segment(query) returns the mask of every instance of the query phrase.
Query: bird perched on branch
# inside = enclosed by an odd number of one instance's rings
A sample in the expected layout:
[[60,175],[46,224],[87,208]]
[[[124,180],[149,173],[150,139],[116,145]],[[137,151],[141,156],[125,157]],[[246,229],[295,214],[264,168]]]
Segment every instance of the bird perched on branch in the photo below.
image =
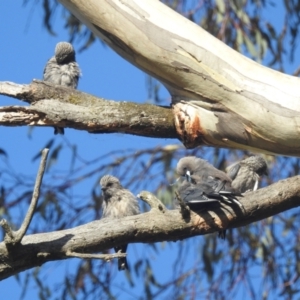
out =
[[217,203],[228,200],[232,202],[233,201],[237,201],[236,199],[232,199],[236,196],[230,192],[222,191],[216,192],[212,186],[200,180],[200,178],[195,175],[191,175],[189,179],[184,181],[179,188],[178,191],[181,198],[190,208],[197,210],[202,207],[206,207],[203,205],[210,203]]
[[244,193],[250,191],[254,191],[258,189],[260,177],[264,175],[268,176],[268,168],[265,159],[259,156],[252,156],[240,161],[233,164],[227,168],[227,174],[232,180],[232,186],[241,193]]
[[[236,197],[241,194],[231,186],[232,180],[223,172],[217,169],[206,161],[200,158],[193,156],[190,156],[179,159],[176,170],[179,175],[183,176],[188,183],[184,182],[183,183],[179,190],[179,194],[192,209],[197,203],[198,205],[206,203],[219,201],[220,202],[235,203],[241,207],[243,207]],[[225,238],[226,231],[224,230],[219,232],[219,238]]]
[[[101,178],[100,183],[103,195],[103,202],[102,206],[103,210],[103,218],[115,219],[119,219],[123,217],[135,215],[140,213],[138,202],[136,198],[129,190],[124,188],[121,184],[118,178],[110,175],[106,175]],[[118,270],[123,270],[128,269],[127,258],[118,258]],[[116,252],[126,253],[127,248],[128,244],[125,244],[114,248]]]
[[[76,61],[75,56],[75,51],[73,47],[70,43],[66,42],[58,42],[55,48],[55,56],[49,59],[45,67],[43,76],[43,80],[50,82],[57,85],[60,85],[76,89],[78,85],[78,81],[81,74],[80,68]],[[64,134],[64,129],[59,127],[55,127],[54,134]]]
[[[176,170],[179,175],[184,177],[187,181],[191,182],[192,176],[194,176],[194,184],[204,184],[209,186],[216,192],[224,191],[230,193],[234,195],[240,195],[231,185],[232,181],[225,173],[217,169],[209,163],[203,159],[192,156],[188,156],[183,158],[178,161]],[[238,205],[242,205],[238,201],[237,202]],[[237,201],[231,200],[235,203]]]

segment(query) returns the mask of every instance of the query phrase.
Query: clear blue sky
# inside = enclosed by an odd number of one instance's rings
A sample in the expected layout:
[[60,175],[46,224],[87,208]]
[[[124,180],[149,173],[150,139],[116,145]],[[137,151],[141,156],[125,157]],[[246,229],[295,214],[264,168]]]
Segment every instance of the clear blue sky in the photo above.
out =
[[[42,8],[38,5],[29,4],[23,7],[18,1],[0,1],[0,8],[1,13],[0,26],[1,45],[0,50],[0,81],[10,81],[22,84],[30,83],[34,79],[41,79],[45,63],[54,53],[54,48],[57,42],[67,40],[68,36],[63,27],[61,14],[57,12],[54,30],[58,36],[50,36],[42,24]],[[146,75],[97,41],[87,50],[77,55],[77,60],[82,70],[83,75],[80,80],[78,89],[107,99],[143,102],[147,101]],[[53,135],[53,128],[34,128],[29,139],[29,127],[0,127],[1,139],[0,147],[7,151],[12,168],[25,176],[35,176],[39,161],[32,162],[32,158],[46,143]],[[86,158],[92,158],[117,150],[129,148],[140,149],[176,143],[180,143],[176,140],[152,139],[120,134],[100,135],[94,135],[86,132],[67,129],[65,137],[59,136],[55,137],[57,145],[66,138],[72,144],[76,144],[81,155]],[[149,246],[147,254],[151,259],[156,260],[155,268],[159,278],[163,281],[167,278],[172,278],[171,272],[176,253],[171,242],[159,256]],[[53,262],[42,266],[45,281],[58,282],[57,275],[73,268],[75,259],[64,262]],[[21,287],[15,278],[12,277],[0,283],[1,291],[1,299],[18,299],[21,294]],[[124,273],[114,272],[116,289],[130,290],[127,284]],[[64,149],[58,161],[57,169],[66,169],[70,160],[68,151]],[[129,249],[129,260],[142,256],[145,248],[132,244]],[[27,105],[15,99],[0,96],[1,105]],[[37,288],[33,282],[30,286],[31,290],[27,293],[25,299],[35,299]],[[95,183],[96,177],[80,187],[88,191],[82,193],[88,195],[91,188]],[[162,89],[162,95],[168,104],[169,95],[166,90]],[[135,299],[124,292],[122,299]],[[186,270],[194,263],[193,259],[185,266]],[[143,278],[136,279],[136,285],[142,284]],[[18,211],[16,215],[22,216],[26,211]],[[25,273],[21,273],[21,280],[24,280]],[[75,44],[75,49],[79,49],[81,45]],[[198,243],[200,238],[193,239]],[[164,243],[157,246],[163,248]],[[91,221],[87,216],[86,222]],[[134,293],[139,293],[137,288]]]

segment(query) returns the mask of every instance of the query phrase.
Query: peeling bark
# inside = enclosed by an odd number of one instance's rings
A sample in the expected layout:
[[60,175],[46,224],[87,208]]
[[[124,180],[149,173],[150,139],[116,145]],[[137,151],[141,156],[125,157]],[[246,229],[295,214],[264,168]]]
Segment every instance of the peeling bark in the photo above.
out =
[[[43,264],[50,261],[66,259],[70,258],[69,253],[90,253],[102,251],[124,243],[143,243],[181,240],[189,237],[211,233],[224,229],[244,226],[296,207],[300,206],[300,175],[276,183],[265,188],[245,194],[240,200],[244,207],[244,212],[237,206],[211,205],[208,209],[197,213],[191,212],[190,218],[183,218],[179,209],[173,210],[160,210],[156,208],[144,214],[122,218],[117,221],[104,219],[92,222],[81,226],[66,230],[48,233],[43,233],[25,236],[20,244],[13,246],[7,247],[4,242],[0,243],[0,281],[20,272]],[[140,193],[145,196],[145,193]]]

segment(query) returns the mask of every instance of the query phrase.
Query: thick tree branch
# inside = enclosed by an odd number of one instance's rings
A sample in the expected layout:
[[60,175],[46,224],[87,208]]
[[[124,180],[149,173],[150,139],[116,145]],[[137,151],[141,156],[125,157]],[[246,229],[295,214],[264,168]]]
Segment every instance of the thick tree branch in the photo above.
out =
[[19,85],[8,82],[0,82],[0,94],[16,98],[32,104],[28,107],[13,106],[0,108],[0,125],[5,126],[20,126],[24,125],[69,127],[81,130],[86,130],[92,133],[107,133],[120,132],[149,137],[176,138],[177,134],[175,128],[173,114],[171,108],[164,107],[147,104],[138,104],[131,102],[117,102],[100,98],[72,89],[60,86],[55,86],[49,83],[38,81],[34,81],[29,85]]
[[75,0],[61,0],[59,1],[99,37],[118,53],[133,64],[159,80],[167,87],[173,98],[176,129],[185,146],[192,148],[198,145],[208,145],[252,150],[289,155],[300,156],[300,79],[280,73],[262,66],[236,52],[192,22],[172,10],[159,1],[125,0],[121,1]]
[[14,245],[18,243],[20,243],[26,232],[31,221],[38,201],[40,192],[40,188],[45,169],[49,149],[44,149],[41,156],[41,160],[37,176],[34,188],[31,202],[26,215],[22,224],[19,230],[17,231],[12,231],[12,230],[8,225],[6,220],[5,219],[1,220],[0,224],[3,228],[5,232],[4,241],[7,245]]
[[[100,98],[75,90],[39,81],[35,81],[28,85],[20,85],[8,82],[0,82],[0,94],[16,98],[32,104],[29,107],[25,106],[10,106],[0,108],[0,126],[22,126],[26,125],[39,126],[51,126],[68,127],[80,130],[86,130],[92,133],[107,133],[120,132],[142,136],[162,138],[180,138],[176,131],[174,123],[175,121],[171,108],[164,107],[147,104],[138,104],[130,102],[117,102]],[[206,145],[221,145],[225,147],[233,147],[251,150],[258,150],[270,153],[300,156],[300,139],[292,145],[289,142],[288,135],[279,137],[272,141],[268,141],[269,146],[273,146],[267,152],[264,143],[256,139],[254,148],[247,143],[245,145],[228,143],[226,139],[222,141],[221,134],[218,144],[214,144],[214,142],[205,142]],[[194,112],[190,107],[180,102],[174,109],[177,118],[181,114],[182,121],[191,120],[195,117]],[[219,127],[220,133],[227,126],[231,126],[232,120],[224,120],[225,124]],[[232,138],[239,140],[239,131],[235,130]],[[195,139],[201,138],[201,135],[194,135]],[[285,140],[287,138],[286,144],[282,144]],[[295,134],[300,136],[297,130]],[[277,132],[275,129],[271,132]],[[268,123],[268,119],[264,122]]]
[[69,258],[67,253],[71,252],[86,253],[92,253],[102,251],[124,243],[143,243],[165,241],[174,241],[198,235],[206,234],[228,228],[240,227],[296,207],[300,206],[300,175],[279,182],[255,192],[248,193],[240,200],[246,210],[242,211],[237,205],[222,207],[215,205],[210,206],[208,210],[197,213],[191,212],[189,220],[183,219],[180,210],[167,210],[163,213],[157,213],[156,208],[144,214],[122,218],[117,222],[105,219],[92,222],[82,226],[66,230],[48,233],[44,233],[25,236],[20,244],[17,245],[9,252],[4,242],[0,243],[0,279],[4,279],[27,269],[44,264],[49,261],[59,260]]

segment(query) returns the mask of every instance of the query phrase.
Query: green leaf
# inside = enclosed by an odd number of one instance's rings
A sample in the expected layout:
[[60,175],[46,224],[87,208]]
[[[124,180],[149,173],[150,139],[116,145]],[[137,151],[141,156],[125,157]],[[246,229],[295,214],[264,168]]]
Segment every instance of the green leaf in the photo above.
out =
[[243,37],[248,51],[251,55],[253,58],[257,58],[257,52],[255,48],[255,46],[252,41],[251,41],[247,35],[244,35]]
[[218,11],[221,15],[224,15],[225,11],[225,4],[224,0],[216,0],[216,4]]
[[243,44],[243,33],[241,29],[239,28],[237,28],[237,32],[236,43],[237,49],[240,53],[241,51],[242,46]]

